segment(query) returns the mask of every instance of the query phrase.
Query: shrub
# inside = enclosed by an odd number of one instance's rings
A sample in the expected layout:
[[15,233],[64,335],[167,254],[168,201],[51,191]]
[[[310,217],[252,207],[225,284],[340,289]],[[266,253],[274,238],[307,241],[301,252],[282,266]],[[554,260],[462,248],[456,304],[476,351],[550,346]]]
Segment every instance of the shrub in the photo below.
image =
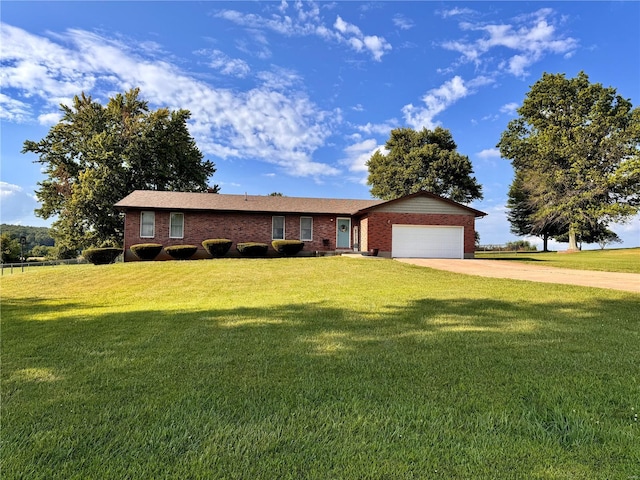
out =
[[228,239],[209,239],[202,242],[202,245],[209,254],[214,257],[221,257],[225,255],[229,250],[232,244],[232,241]]
[[303,241],[295,240],[274,240],[272,243],[273,248],[281,255],[290,256],[296,255],[298,253],[303,249],[304,245]]
[[238,243],[236,247],[239,253],[244,256],[249,256],[253,257],[266,256],[268,248],[268,245],[263,243],[249,242],[242,243]]
[[122,253],[122,249],[113,247],[107,247],[105,248],[91,248],[87,249],[82,252],[83,257],[89,262],[95,265],[101,265],[114,263],[117,257]]
[[151,260],[155,259],[162,249],[162,245],[154,243],[146,243],[142,244],[131,245],[130,250],[141,260]]
[[195,254],[198,247],[193,245],[177,245],[173,246],[165,247],[166,253],[175,259],[180,260],[185,260],[189,258]]
[[528,241],[524,240],[518,240],[516,241],[508,242],[505,246],[505,250],[510,251],[536,251],[537,247]]

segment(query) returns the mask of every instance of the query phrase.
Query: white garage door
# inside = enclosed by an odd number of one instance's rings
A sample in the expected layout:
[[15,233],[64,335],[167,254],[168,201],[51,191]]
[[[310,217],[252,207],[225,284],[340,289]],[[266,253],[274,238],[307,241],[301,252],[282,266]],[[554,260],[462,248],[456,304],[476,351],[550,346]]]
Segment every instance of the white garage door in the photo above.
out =
[[438,226],[392,225],[392,257],[407,258],[464,258],[464,227]]

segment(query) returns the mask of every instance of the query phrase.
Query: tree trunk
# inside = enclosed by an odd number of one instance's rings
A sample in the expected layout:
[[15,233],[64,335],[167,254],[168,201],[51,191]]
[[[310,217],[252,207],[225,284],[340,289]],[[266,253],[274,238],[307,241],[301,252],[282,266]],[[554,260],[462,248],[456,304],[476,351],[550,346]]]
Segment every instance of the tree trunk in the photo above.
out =
[[544,235],[543,233],[543,252],[548,252],[548,241],[549,235],[545,233]]
[[572,224],[569,228],[569,242],[568,251],[577,251],[579,250],[576,239],[576,230],[575,228]]

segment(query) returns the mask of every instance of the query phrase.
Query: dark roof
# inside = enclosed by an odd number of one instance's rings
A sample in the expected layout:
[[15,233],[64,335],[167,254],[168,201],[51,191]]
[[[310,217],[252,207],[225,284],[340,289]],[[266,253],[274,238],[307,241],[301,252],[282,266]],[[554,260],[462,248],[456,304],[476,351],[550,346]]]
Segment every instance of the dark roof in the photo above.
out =
[[359,211],[386,202],[382,200],[361,200],[267,196],[179,192],[136,190],[114,205],[117,208],[125,210],[129,208],[144,209],[191,210],[214,210],[232,212],[298,213],[305,214],[339,214],[352,215]]
[[418,196],[425,196],[442,201],[466,210],[478,217],[485,217],[486,213],[428,192],[420,192],[396,199],[387,201],[378,199],[371,200],[338,199],[244,195],[137,190],[115,204],[116,208],[123,210],[131,208],[140,209],[185,210],[237,212],[248,212],[351,215],[366,213],[373,210],[381,204],[390,204]]

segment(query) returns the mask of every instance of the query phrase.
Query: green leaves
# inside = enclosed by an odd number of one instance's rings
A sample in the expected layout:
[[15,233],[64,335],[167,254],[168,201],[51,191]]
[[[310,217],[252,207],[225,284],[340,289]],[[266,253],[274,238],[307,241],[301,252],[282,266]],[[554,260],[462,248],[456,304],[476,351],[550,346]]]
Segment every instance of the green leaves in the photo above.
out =
[[123,94],[117,94],[104,106],[83,93],[74,98],[72,106],[61,105],[62,120],[51,128],[46,137],[38,142],[27,140],[24,144],[23,153],[35,153],[47,176],[39,185],[36,195],[42,206],[35,213],[44,218],[57,217],[52,230],[58,244],[73,251],[106,243],[122,244],[123,218],[113,207],[116,202],[136,189],[196,191],[207,190],[208,179],[216,172],[214,164],[204,158],[188,131],[187,124],[190,114],[187,110],[171,111],[165,108],[150,112],[147,102],[139,98],[139,89],[135,88]]
[[367,162],[369,173],[367,184],[372,186],[371,193],[375,198],[391,199],[422,191],[427,191],[458,202],[467,203],[475,199],[482,198],[481,187],[473,176],[473,170],[470,160],[456,151],[457,147],[449,131],[438,127],[432,131],[425,129],[418,131],[408,128],[395,129],[391,131],[390,137],[386,144],[387,155],[377,150]]
[[[503,158],[511,159],[519,185],[510,191],[510,207],[519,209],[510,218],[513,227],[523,234],[537,234],[546,225],[552,224],[575,233],[600,228],[603,222],[621,221],[636,213],[640,204],[640,159],[638,151],[640,139],[640,110],[632,108],[630,101],[618,96],[614,88],[590,83],[587,75],[582,71],[576,78],[566,79],[564,74],[545,74],[531,89],[518,112],[520,117],[510,122],[498,145]],[[530,224],[530,231],[521,230],[522,224]],[[519,218],[522,214],[529,218]]]

